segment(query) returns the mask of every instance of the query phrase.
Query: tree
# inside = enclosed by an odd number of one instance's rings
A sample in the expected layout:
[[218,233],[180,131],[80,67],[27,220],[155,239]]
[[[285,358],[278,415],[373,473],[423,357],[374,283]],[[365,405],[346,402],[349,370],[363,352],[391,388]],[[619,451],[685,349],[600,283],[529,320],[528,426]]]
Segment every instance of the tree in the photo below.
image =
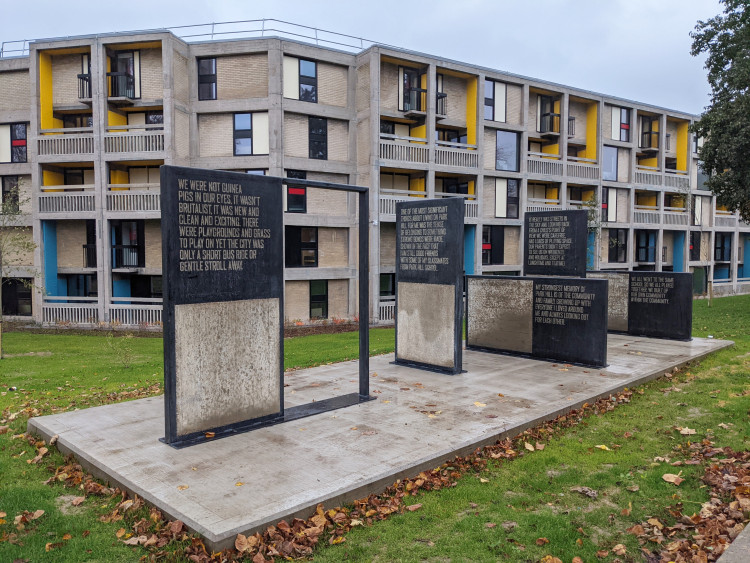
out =
[[745,221],[750,221],[750,126],[750,4],[745,0],[720,0],[724,7],[723,13],[705,21],[699,21],[691,35],[693,41],[690,53],[694,56],[707,53],[706,66],[711,92],[711,101],[700,119],[693,126],[693,131],[705,141],[699,153],[703,170],[710,176],[705,185],[717,196],[718,202],[733,211],[738,210]]
[[[31,228],[23,223],[27,213],[28,199],[21,198],[18,182],[3,191],[0,206],[0,360],[3,356],[2,339],[3,321],[2,298],[3,286],[14,281],[29,285],[29,276],[34,276],[24,264],[36,247],[31,234]],[[26,276],[19,276],[23,272]]]

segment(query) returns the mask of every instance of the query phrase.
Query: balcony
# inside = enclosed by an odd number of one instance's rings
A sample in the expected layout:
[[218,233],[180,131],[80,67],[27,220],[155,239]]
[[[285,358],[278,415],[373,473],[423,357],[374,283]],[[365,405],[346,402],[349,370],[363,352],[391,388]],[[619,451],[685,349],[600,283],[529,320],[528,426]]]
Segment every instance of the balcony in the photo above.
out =
[[664,207],[664,217],[663,221],[665,225],[682,226],[688,226],[690,222],[690,216],[688,209],[680,207]]
[[52,325],[62,325],[95,326],[99,321],[97,297],[46,296],[42,305],[42,323],[47,326]]
[[418,117],[426,115],[426,106],[425,102],[427,91],[426,89],[418,88],[411,88],[405,92],[403,103],[403,108],[404,114],[408,117]]
[[96,211],[95,202],[95,186],[93,185],[53,186],[43,186],[41,190],[56,190],[54,191],[42,191],[39,196],[39,213],[69,213],[92,212]]
[[438,192],[435,192],[435,198],[452,198],[459,197],[464,198],[464,218],[474,219],[478,218],[478,204],[474,195]]
[[[413,198],[426,198],[428,193],[424,191],[388,190],[381,190],[379,198],[379,214],[382,220],[395,220],[397,202],[402,201],[413,201]],[[460,197],[464,198],[465,207],[464,218],[475,219],[479,217],[478,208],[478,203],[473,195],[436,192],[434,198]]]
[[106,196],[106,210],[112,212],[161,212],[159,183],[147,183],[145,184],[109,184]]
[[527,198],[526,212],[551,211],[561,209],[561,205],[559,199],[531,198]]
[[658,206],[634,205],[634,223],[649,224],[660,224],[660,212]]
[[654,186],[658,186],[662,185],[662,176],[658,168],[654,167],[640,166],[636,166],[635,177],[635,183]]
[[561,176],[563,172],[563,164],[559,155],[550,154],[546,153],[528,152],[527,167],[528,173],[535,174]]
[[84,268],[97,268],[97,261],[96,244],[83,244],[83,262]]
[[85,103],[90,103],[92,98],[91,83],[91,74],[77,74],[78,82],[78,96],[79,100]]
[[550,138],[558,137],[560,133],[560,113],[541,113],[540,120],[540,132],[542,137],[552,137]]
[[591,180],[598,180],[600,177],[600,169],[597,165],[597,161],[593,159],[589,159],[576,157],[568,157],[567,169],[567,173],[569,177]]
[[104,137],[104,152],[109,154],[114,153],[147,153],[164,151],[164,136],[163,125],[125,125],[121,126],[109,126]]
[[402,137],[390,134],[381,134],[380,139],[380,145],[379,158],[385,160],[391,160],[411,163],[424,164],[429,163],[429,149],[426,138]]
[[689,190],[690,186],[690,180],[686,172],[688,171],[667,169],[665,170],[664,185],[667,187],[675,188],[683,190]]
[[381,299],[378,306],[378,320],[382,322],[393,322],[395,318],[395,300],[390,300],[388,301]]
[[113,244],[112,247],[113,254],[112,269],[121,269],[142,268],[146,266],[143,259],[143,253],[139,251],[140,249],[139,245],[119,245]]
[[46,129],[41,131],[37,141],[38,155],[43,156],[93,155],[94,151],[94,137],[92,128],[65,128],[61,129]]
[[435,159],[435,163],[439,165],[467,168],[479,168],[479,155],[476,149],[476,145],[471,145],[467,144],[442,141],[436,141]]
[[729,211],[721,210],[717,209],[715,212],[714,226],[719,227],[733,227],[737,226],[737,216],[733,212]]
[[109,72],[107,75],[109,86],[109,102],[119,105],[130,105],[135,97],[135,81],[134,76],[124,72]]
[[163,307],[161,298],[136,298],[129,297],[125,298],[112,298],[112,302],[110,306],[110,321],[113,325],[132,326],[136,326],[146,328],[152,327],[157,328],[162,325],[162,311]]

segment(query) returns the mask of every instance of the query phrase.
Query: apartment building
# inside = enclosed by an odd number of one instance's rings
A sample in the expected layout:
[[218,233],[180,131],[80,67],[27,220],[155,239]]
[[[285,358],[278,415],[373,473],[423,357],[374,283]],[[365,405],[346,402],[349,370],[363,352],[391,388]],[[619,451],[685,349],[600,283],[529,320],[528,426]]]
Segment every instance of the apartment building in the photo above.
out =
[[[313,41],[275,37],[189,42],[166,30],[38,40],[0,58],[0,175],[4,199],[19,191],[20,223],[37,246],[33,255],[14,256],[9,275],[34,281],[34,289],[16,281],[3,287],[3,312],[49,325],[161,326],[161,250],[159,165],[169,164],[362,185],[370,188],[370,308],[373,321],[392,322],[395,286],[395,203],[410,198],[465,198],[464,240],[466,274],[514,275],[522,270],[522,219],[527,211],[580,208],[590,210],[589,265],[591,269],[693,272],[696,293],[704,293],[711,283],[715,295],[750,292],[750,271],[745,272],[744,258],[750,247],[750,226],[720,206],[704,185],[697,158],[698,141],[688,131],[694,115],[382,45],[350,50],[315,45]],[[357,310],[357,213],[354,195],[313,188],[285,187],[285,311],[288,323],[354,318]]]

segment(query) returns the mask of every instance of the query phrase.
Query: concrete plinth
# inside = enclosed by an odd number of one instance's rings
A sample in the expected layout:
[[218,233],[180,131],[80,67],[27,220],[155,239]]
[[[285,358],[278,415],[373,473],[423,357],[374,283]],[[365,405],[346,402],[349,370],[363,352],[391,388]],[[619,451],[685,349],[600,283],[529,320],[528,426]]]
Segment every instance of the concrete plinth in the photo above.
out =
[[[436,466],[449,459],[577,407],[600,396],[661,376],[666,371],[732,344],[727,341],[700,339],[684,342],[609,335],[607,356],[610,364],[605,370],[572,366],[560,372],[563,364],[464,350],[464,374],[450,376],[392,364],[393,354],[371,358],[371,391],[378,400],[178,450],[157,441],[164,435],[163,398],[158,397],[29,419],[29,430],[47,438],[58,434],[58,449],[73,453],[85,468],[140,496],[205,537],[212,550],[232,546],[237,533],[251,533],[284,518],[309,516],[319,502],[329,508],[383,489],[397,479]],[[357,362],[345,363],[286,373],[286,407],[357,391]],[[430,419],[428,411],[441,412]]]

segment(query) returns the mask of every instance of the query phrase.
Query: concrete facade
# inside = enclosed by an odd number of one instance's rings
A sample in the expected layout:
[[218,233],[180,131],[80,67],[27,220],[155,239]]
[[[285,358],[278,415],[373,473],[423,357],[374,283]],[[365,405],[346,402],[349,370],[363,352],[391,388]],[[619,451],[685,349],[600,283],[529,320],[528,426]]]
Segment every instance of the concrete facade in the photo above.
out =
[[[12,124],[27,125],[27,161],[0,163],[1,177],[15,177],[31,197],[29,213],[21,220],[31,228],[38,248],[25,274],[45,289],[34,294],[33,319],[42,323],[115,323],[157,327],[161,326],[160,201],[158,181],[149,170],[170,164],[286,176],[289,171],[304,172],[307,179],[364,185],[370,188],[370,309],[373,322],[390,323],[394,318],[395,202],[415,197],[462,197],[465,201],[465,272],[476,274],[518,274],[523,260],[521,227],[526,211],[591,208],[590,267],[600,270],[695,271],[696,291],[719,295],[750,292],[750,269],[743,258],[750,247],[750,226],[717,205],[698,171],[697,143],[687,131],[695,115],[381,45],[350,53],[293,40],[269,37],[188,43],[166,30],[33,41],[26,56],[0,58],[0,137],[0,155]],[[356,202],[354,196],[309,188],[304,208],[289,209],[284,220],[289,228],[315,230],[314,257],[286,270],[287,320],[310,322],[310,281],[327,280],[327,318],[356,316]],[[62,275],[87,276],[88,291],[74,293],[58,279]],[[234,130],[236,114],[251,114],[253,131]],[[252,149],[236,155],[236,139],[252,138]],[[325,127],[311,136],[311,126],[321,123]]]

